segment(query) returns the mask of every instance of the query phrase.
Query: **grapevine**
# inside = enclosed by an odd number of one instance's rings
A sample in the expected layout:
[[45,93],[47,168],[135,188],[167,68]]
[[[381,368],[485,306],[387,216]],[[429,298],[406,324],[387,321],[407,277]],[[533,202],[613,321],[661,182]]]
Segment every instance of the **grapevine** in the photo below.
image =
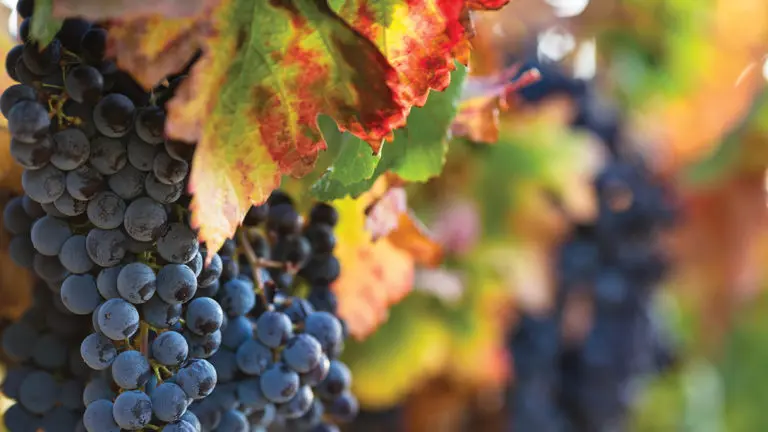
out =
[[519,93],[527,103],[536,103],[556,92],[564,92],[578,101],[578,111],[572,126],[578,129],[586,129],[598,136],[610,155],[608,161],[592,181],[598,208],[594,223],[575,223],[557,254],[557,296],[555,312],[547,314],[524,314],[511,341],[517,379],[512,395],[514,410],[512,421],[516,430],[566,430],[589,431],[625,430],[628,412],[645,378],[665,371],[675,364],[677,352],[655,302],[655,290],[666,273],[668,262],[660,242],[660,233],[675,221],[675,209],[665,186],[656,180],[642,160],[629,152],[621,138],[621,118],[617,115],[606,115],[607,107],[591,87],[563,75],[561,71],[551,67],[548,78]]
[[107,28],[78,18],[67,19],[47,46],[29,38],[33,2],[21,1],[17,10],[24,20],[19,29],[24,43],[13,48],[6,58],[7,74],[18,82],[3,93],[0,103],[12,137],[11,156],[23,169],[23,195],[11,199],[4,209],[4,228],[13,235],[8,248],[15,263],[32,271],[38,279],[32,304],[22,319],[3,330],[2,349],[12,361],[2,391],[16,401],[4,417],[8,431],[78,431],[97,432],[129,430],[178,432],[264,430],[272,424],[284,424],[300,430],[330,430],[354,418],[358,403],[350,392],[351,374],[339,359],[346,333],[329,286],[340,274],[340,264],[333,254],[338,213],[332,206],[320,202],[312,207],[306,224],[289,195],[276,190],[264,204],[250,208],[239,231],[217,252],[206,248],[190,224],[189,173],[196,146],[165,137],[166,105],[188,72],[170,76],[148,92],[106,56]]

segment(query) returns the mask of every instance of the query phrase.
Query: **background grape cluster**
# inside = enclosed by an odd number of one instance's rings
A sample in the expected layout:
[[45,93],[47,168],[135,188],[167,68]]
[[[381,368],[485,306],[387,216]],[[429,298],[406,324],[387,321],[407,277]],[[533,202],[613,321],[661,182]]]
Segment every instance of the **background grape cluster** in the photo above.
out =
[[194,145],[165,139],[165,103],[185,73],[173,76],[148,93],[105,56],[107,28],[79,19],[67,19],[55,39],[44,47],[28,38],[34,2],[20,1],[17,10],[24,19],[19,32],[24,43],[12,49],[5,60],[8,74],[18,82],[0,96],[0,107],[12,136],[10,154],[24,169],[22,180],[25,195],[11,199],[4,209],[4,228],[13,235],[8,249],[14,261],[38,277],[33,304],[21,319],[2,331],[2,349],[13,362],[1,390],[16,402],[4,416],[9,432],[160,430],[168,432],[215,431],[255,431],[273,427],[299,431],[332,431],[357,415],[357,400],[350,394],[351,372],[339,359],[347,332],[336,314],[336,302],[329,285],[340,275],[339,261],[333,255],[338,214],[333,207],[319,202],[310,211],[307,224],[288,195],[277,190],[265,204],[251,208],[238,235],[216,253],[200,245],[189,220],[187,185]]
[[[668,265],[659,234],[674,222],[675,212],[667,191],[656,182],[641,160],[629,152],[622,135],[621,118],[598,95],[595,89],[584,82],[567,77],[555,67],[544,64],[535,64],[544,71],[542,81],[522,90],[521,95],[527,103],[536,103],[555,94],[566,95],[574,100],[578,110],[572,126],[590,131],[603,143],[609,155],[608,161],[593,183],[598,205],[598,216],[592,224],[576,224],[558,252],[556,306],[551,313],[523,315],[511,342],[515,367],[516,384],[512,392],[514,430],[581,431],[612,431],[625,429],[626,416],[645,379],[672,366],[676,357],[673,341],[661,319],[654,289],[661,280]],[[584,329],[578,328],[577,321],[589,323]]]

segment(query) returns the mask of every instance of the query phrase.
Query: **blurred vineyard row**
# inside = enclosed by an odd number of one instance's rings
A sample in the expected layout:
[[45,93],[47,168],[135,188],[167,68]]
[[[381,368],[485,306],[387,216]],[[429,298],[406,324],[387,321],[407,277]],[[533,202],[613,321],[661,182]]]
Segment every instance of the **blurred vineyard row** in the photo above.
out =
[[[370,320],[344,353],[355,377],[354,388],[366,412],[348,430],[412,431],[509,430],[508,390],[516,381],[509,341],[521,314],[549,310],[555,299],[555,252],[574,224],[591,221],[597,213],[592,181],[607,157],[599,135],[570,127],[584,108],[579,101],[553,90],[537,96],[542,86],[558,87],[547,79],[558,74],[580,78],[602,104],[589,110],[599,118],[621,118],[625,146],[644,157],[655,177],[672,187],[680,215],[677,225],[662,238],[672,267],[659,300],[674,330],[682,359],[676,368],[652,381],[633,410],[632,429],[639,431],[752,431],[768,429],[763,366],[768,356],[768,300],[763,293],[768,242],[765,220],[768,156],[768,98],[763,91],[768,77],[768,4],[762,0],[665,1],[661,0],[515,0],[503,11],[478,15],[470,75],[443,175],[425,184],[405,186],[409,205],[443,249],[443,263],[438,268],[425,252],[413,271],[413,290],[396,276],[409,273],[414,264],[381,245],[373,248],[386,275],[363,295],[347,296],[339,291],[340,308],[358,312]],[[7,257],[7,240],[0,231],[0,320],[13,320],[28,301],[29,282]],[[9,134],[1,131],[0,144],[0,202],[19,189],[19,173],[8,156]],[[529,98],[496,91],[532,67],[539,68],[543,80],[526,88]],[[349,199],[336,202],[343,214],[362,213],[365,203]],[[365,278],[372,265],[346,263],[345,271]],[[367,310],[382,303],[395,302],[389,312],[369,315]],[[7,50],[13,43],[10,30],[0,41],[0,50]],[[0,23],[9,21],[9,10],[2,9]],[[296,182],[285,187],[299,190],[305,183]],[[8,86],[8,77],[2,76],[0,86]]]

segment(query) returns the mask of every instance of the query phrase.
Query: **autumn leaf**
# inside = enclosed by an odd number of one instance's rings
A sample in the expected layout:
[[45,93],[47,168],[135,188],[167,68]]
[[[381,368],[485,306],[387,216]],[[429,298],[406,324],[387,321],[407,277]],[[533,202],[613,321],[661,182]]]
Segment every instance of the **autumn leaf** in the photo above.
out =
[[333,287],[339,302],[339,315],[347,321],[351,334],[356,338],[363,338],[387,319],[388,309],[412,289],[414,269],[414,260],[408,253],[397,248],[385,237],[374,242],[370,234],[366,229],[366,217],[365,212],[370,200],[365,195],[358,199],[347,198],[333,202],[340,214],[340,223],[336,230],[337,244],[335,251],[341,265],[341,274]]
[[[189,184],[193,194],[193,224],[200,229],[200,239],[216,249],[234,230],[251,204],[262,202],[278,184],[279,175],[303,176],[311,171],[320,151],[326,147],[316,119],[323,113],[334,119],[341,130],[348,131],[378,152],[383,139],[392,137],[392,130],[403,125],[412,105],[423,105],[431,89],[442,90],[449,86],[454,52],[467,39],[468,8],[499,7],[505,2],[426,1],[408,2],[404,0],[308,2],[285,0],[278,2],[256,2],[248,0],[222,0],[192,3],[183,13],[173,13],[173,20],[166,17],[181,3],[165,1],[151,14],[137,15],[127,19],[118,14],[129,7],[149,12],[148,2],[112,2],[109,17],[114,32],[109,48],[117,55],[118,65],[134,74],[147,88],[155,84],[159,77],[184,67],[183,59],[199,47],[203,54],[168,106],[167,134],[174,138],[199,143]],[[422,180],[435,174],[434,150],[429,160],[416,162],[400,161],[401,166],[413,163],[403,174]],[[94,12],[91,1],[79,6],[72,0],[62,0],[61,13]],[[393,146],[401,156],[405,149]],[[419,158],[418,152],[407,159]]]
[[[467,72],[466,66],[458,65],[456,70],[452,73],[451,84],[445,91],[431,93],[424,106],[415,108],[410,113],[406,127],[395,131],[393,141],[383,144],[380,159],[372,155],[360,139],[348,135],[348,153],[341,152],[330,170],[323,175],[312,187],[313,194],[320,199],[329,200],[341,198],[348,195],[357,196],[368,190],[381,175],[388,172],[396,174],[405,181],[423,182],[439,174],[442,170],[448,148],[447,139],[450,126],[457,112],[457,104]],[[349,163],[353,153],[356,157],[356,166],[376,168],[369,174],[369,170],[356,172],[367,176],[340,175],[335,166]],[[346,168],[347,173],[353,168]]]
[[520,73],[519,66],[512,66],[498,74],[483,77],[469,76],[462,96],[458,114],[452,126],[452,131],[456,136],[465,137],[475,142],[494,143],[499,139],[499,119],[500,113],[508,108],[508,99],[518,90],[539,80],[541,75],[537,69],[530,69]]

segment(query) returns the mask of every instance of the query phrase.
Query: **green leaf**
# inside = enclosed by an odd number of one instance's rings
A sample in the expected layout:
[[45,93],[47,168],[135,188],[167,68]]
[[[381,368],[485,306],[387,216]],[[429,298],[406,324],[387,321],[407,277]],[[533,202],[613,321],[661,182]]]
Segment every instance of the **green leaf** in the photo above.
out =
[[[415,182],[424,182],[437,175],[442,171],[448,149],[447,137],[453,120],[458,110],[458,102],[468,69],[458,63],[456,70],[452,72],[450,86],[442,92],[432,91],[424,107],[414,108],[408,118],[408,123],[405,128],[395,131],[394,141],[384,144],[378,155],[372,155],[369,145],[345,132],[339,142],[340,150],[334,164],[312,187],[312,192],[318,199],[327,200],[339,199],[348,195],[357,196],[370,188],[379,176],[388,171],[393,172],[405,180]],[[329,150],[335,143],[328,141]]]
[[53,0],[36,0],[34,12],[31,23],[30,36],[35,41],[39,42],[41,46],[47,46],[55,37],[62,25],[63,21],[53,17],[52,10],[52,4]]

